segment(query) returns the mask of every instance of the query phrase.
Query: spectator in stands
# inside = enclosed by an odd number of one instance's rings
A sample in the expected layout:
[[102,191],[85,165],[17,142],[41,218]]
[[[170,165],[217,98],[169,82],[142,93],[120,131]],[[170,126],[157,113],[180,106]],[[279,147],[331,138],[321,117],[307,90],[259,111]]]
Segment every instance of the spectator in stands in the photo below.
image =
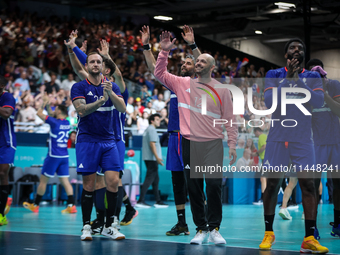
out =
[[69,73],[68,76],[68,78],[63,81],[62,82],[60,88],[61,89],[62,89],[67,92],[68,96],[69,95],[69,91],[71,90],[73,84],[77,82],[74,79],[73,73]]
[[151,115],[156,113],[156,110],[154,109],[151,101],[147,102],[147,106],[143,111],[143,112],[147,112],[150,116]]
[[[30,123],[34,124],[34,123],[36,119],[36,112],[37,112],[33,107],[33,101],[32,101],[29,99],[23,102],[23,104],[24,108],[20,110],[18,120],[20,122],[26,123]],[[30,129],[25,130],[31,132],[33,131],[33,127]]]
[[76,131],[71,131],[69,135],[68,143],[67,144],[68,148],[75,148],[76,135]]
[[168,123],[169,121],[168,116],[168,112],[166,108],[163,108],[160,112],[160,116],[161,116],[160,120],[160,124],[159,128],[162,129],[167,129],[168,127]]
[[239,138],[237,142],[236,150],[237,149],[244,149],[245,147],[245,140],[243,138]]
[[143,135],[144,131],[146,130],[149,125],[149,121],[148,120],[149,114],[145,111],[144,110],[142,117],[139,117],[137,120],[137,127],[138,135]]
[[133,97],[129,97],[127,102],[126,109],[126,118],[128,119],[130,116],[131,115],[134,113],[134,108],[133,103],[134,99]]
[[139,97],[137,97],[135,101],[136,104],[135,109],[135,114],[136,116],[140,116],[141,117],[145,108],[146,107],[142,106],[141,98]]
[[14,82],[14,86],[16,87],[20,87],[20,91],[24,92],[25,91],[30,91],[30,89],[29,82],[27,78],[27,74],[26,71],[23,71],[20,76],[20,78],[17,78]]
[[56,82],[57,78],[56,74],[52,72],[51,75],[51,81],[46,83],[44,83],[46,84],[41,86],[45,86],[45,90],[47,94],[49,94],[59,92],[59,88],[60,89],[57,83]]
[[252,166],[253,163],[251,159],[250,160],[251,154],[251,153],[250,149],[244,149],[243,153],[243,157],[237,160],[236,167],[237,171],[245,171],[247,167]]
[[153,107],[156,111],[156,112],[160,113],[160,112],[166,105],[164,100],[163,99],[163,94],[161,93],[158,94],[158,99],[157,99],[153,102],[153,106],[152,109]]

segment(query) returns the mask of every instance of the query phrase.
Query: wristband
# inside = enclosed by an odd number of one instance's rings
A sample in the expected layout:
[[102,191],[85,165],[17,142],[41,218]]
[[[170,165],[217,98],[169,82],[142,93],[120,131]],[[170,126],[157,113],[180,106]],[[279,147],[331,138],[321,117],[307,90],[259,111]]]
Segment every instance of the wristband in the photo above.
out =
[[148,43],[147,45],[143,45],[144,50],[151,50],[150,45]]
[[198,47],[197,46],[195,42],[194,43],[189,45],[189,47],[193,50],[194,50]]

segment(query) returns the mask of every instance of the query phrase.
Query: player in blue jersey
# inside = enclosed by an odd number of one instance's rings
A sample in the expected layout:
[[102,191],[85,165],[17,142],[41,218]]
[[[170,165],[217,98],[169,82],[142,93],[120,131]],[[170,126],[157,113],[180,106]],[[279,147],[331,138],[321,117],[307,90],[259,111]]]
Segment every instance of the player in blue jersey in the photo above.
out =
[[[172,228],[172,229],[166,232],[166,235],[171,236],[176,236],[181,234],[188,235],[190,234],[188,227],[186,223],[185,210],[186,197],[187,197],[186,183],[183,169],[184,169],[182,157],[182,137],[180,133],[178,106],[177,96],[171,90],[168,128],[169,138],[166,169],[171,170],[174,196],[178,221]],[[141,31],[142,41],[144,48],[143,54],[144,54],[148,68],[153,74],[154,72],[156,61],[149,47],[150,31],[148,26],[143,26]],[[193,79],[195,76],[195,59],[191,56],[187,56],[181,68],[181,76],[189,76]],[[193,30],[187,26],[184,26],[182,35],[185,41],[190,45],[195,44]],[[197,46],[193,51],[196,58],[201,54]]]
[[[324,101],[325,101],[322,107],[313,109],[312,119],[312,123],[314,143],[316,163],[323,170],[328,169],[331,173],[333,183],[334,223],[331,235],[340,237],[340,180],[337,172],[340,164],[340,126],[339,122],[340,112],[340,81],[329,79],[326,78],[327,73],[323,69],[323,64],[321,60],[317,59],[311,59],[306,65],[307,70],[318,72],[323,79]],[[320,186],[321,175],[323,171],[317,171],[316,187]]]
[[14,163],[14,157],[16,149],[16,137],[14,131],[14,126],[13,124],[14,118],[15,100],[12,94],[4,91],[4,89],[7,83],[6,79],[2,76],[0,76],[0,226],[9,224],[5,215],[5,209],[8,197],[9,188],[8,181],[8,172],[10,168],[10,165]]
[[[279,187],[285,172],[276,173],[271,169],[288,166],[290,159],[296,170],[302,192],[302,199],[305,216],[305,236],[301,246],[300,252],[327,253],[328,249],[320,245],[318,241],[314,238],[314,232],[316,224],[316,206],[317,200],[315,194],[314,174],[312,170],[315,165],[315,159],[314,148],[311,131],[312,127],[311,113],[312,107],[316,108],[322,106],[324,98],[322,86],[322,82],[318,73],[307,71],[302,67],[305,51],[304,43],[299,39],[290,39],[285,46],[285,57],[287,61],[286,67],[268,71],[265,82],[265,90],[264,95],[267,108],[271,108],[273,101],[273,88],[277,88],[278,92],[278,106],[272,115],[272,119],[277,121],[273,122],[268,135],[266,151],[263,167],[268,170],[267,188],[264,193],[263,199],[265,228],[265,235],[263,240],[259,247],[263,250],[270,250],[275,240],[275,236],[273,230],[273,224]],[[293,87],[307,89],[311,96],[310,100],[302,105],[310,114],[306,115],[294,104],[288,104],[286,107],[286,115],[281,115],[281,93],[283,88],[295,88]],[[285,96],[290,99],[300,99],[305,97],[304,93],[290,92]]]
[[102,74],[103,68],[103,59],[96,51],[88,54],[85,66],[88,73],[88,78],[78,83],[74,84],[71,90],[71,98],[79,119],[76,145],[77,167],[77,171],[83,175],[82,209],[83,219],[83,234],[80,240],[92,240],[90,221],[93,203],[93,196],[95,188],[96,174],[100,167],[104,173],[106,186],[107,207],[106,212],[106,224],[102,231],[102,235],[108,236],[116,240],[125,239],[125,236],[122,234],[112,225],[117,203],[119,176],[121,169],[119,162],[119,155],[115,139],[113,124],[115,120],[113,110],[116,109],[120,112],[125,112],[126,106],[117,85],[109,81],[105,80]]
[[68,197],[67,203],[68,205],[66,209],[62,210],[62,213],[76,213],[77,211],[74,202],[73,189],[69,181],[69,156],[67,148],[68,136],[70,129],[69,121],[65,119],[68,115],[68,111],[66,105],[58,105],[55,109],[54,114],[55,118],[50,116],[46,116],[43,112],[49,101],[49,97],[45,94],[43,97],[43,102],[37,113],[38,117],[50,125],[50,137],[48,150],[48,154],[44,161],[42,172],[34,203],[23,202],[25,208],[34,212],[38,212],[40,202],[46,190],[46,186],[50,177],[51,178],[57,173],[58,177],[66,192]]
[[[126,104],[128,97],[128,92],[123,79],[121,72],[109,56],[109,44],[103,40],[101,42],[101,49],[98,49],[99,54],[104,58],[103,74],[110,78],[113,76],[122,94],[125,104]],[[96,181],[95,194],[95,198],[94,200],[97,213],[97,217],[91,224],[93,234],[100,234],[102,230],[104,219],[105,206],[104,204],[105,190],[106,188],[103,175],[99,169]],[[123,173],[121,171],[118,192],[118,200],[115,215],[114,225],[120,228],[119,219],[122,201],[126,207],[125,215],[120,225],[127,225],[131,224],[133,218],[138,215],[138,211],[132,207],[130,200],[122,186],[121,178]],[[72,31],[69,42],[64,44],[68,45],[68,50],[70,54],[70,60],[75,71],[81,79],[85,79],[88,75],[87,71],[83,68],[83,62],[87,55],[77,47],[74,41],[77,31]],[[124,170],[125,142],[124,136],[125,114],[114,110],[114,116],[115,120],[113,124],[116,142],[119,154],[121,169]]]

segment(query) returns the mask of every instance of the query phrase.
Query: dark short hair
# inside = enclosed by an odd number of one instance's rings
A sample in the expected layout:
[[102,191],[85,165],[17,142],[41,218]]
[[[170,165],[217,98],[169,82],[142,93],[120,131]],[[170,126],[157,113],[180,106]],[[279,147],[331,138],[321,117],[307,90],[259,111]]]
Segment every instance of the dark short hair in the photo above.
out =
[[68,116],[68,110],[66,106],[61,104],[60,104],[57,106],[59,110],[60,110],[63,115]]
[[263,131],[261,128],[257,127],[255,128],[254,129],[254,134],[256,131],[263,132]]
[[7,83],[7,80],[3,77],[5,76],[0,75],[0,87],[5,87]]
[[86,61],[87,65],[88,63],[89,56],[96,54],[97,54],[102,57],[98,52],[92,51],[94,52],[90,52],[87,56]]
[[111,77],[112,76],[116,69],[116,67],[112,60],[108,59],[109,58],[104,58],[103,61],[104,64],[105,62],[105,67],[110,69],[110,73],[109,73],[108,77]]
[[148,119],[150,125],[151,124],[153,124],[150,122],[155,120],[155,117],[159,117],[160,118],[161,117],[160,114],[156,113],[151,115],[150,115]]
[[186,58],[190,58],[193,62],[195,65],[196,61],[196,60],[194,56],[190,54],[188,54],[185,56],[185,60]]
[[323,63],[321,60],[317,59],[311,59],[306,65],[306,69],[309,70],[310,70],[310,67],[313,66],[322,66],[320,67],[324,68]]
[[304,43],[301,39],[297,38],[293,38],[289,40],[286,44],[284,48],[284,53],[286,54],[288,50],[289,46],[292,42],[298,42],[302,44],[303,46],[304,53],[306,51],[306,47]]

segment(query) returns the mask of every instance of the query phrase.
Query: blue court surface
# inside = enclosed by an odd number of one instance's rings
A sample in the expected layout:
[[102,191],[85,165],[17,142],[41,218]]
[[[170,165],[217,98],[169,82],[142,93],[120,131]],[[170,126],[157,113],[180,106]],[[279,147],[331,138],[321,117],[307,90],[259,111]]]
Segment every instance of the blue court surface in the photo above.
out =
[[[263,255],[278,254],[298,254],[304,233],[304,222],[301,218],[302,212],[301,204],[298,209],[289,211],[294,220],[284,221],[277,214],[274,224],[274,231],[276,235],[276,243],[271,251],[259,251],[258,246],[262,240],[264,234],[263,207],[254,205],[223,205],[223,219],[220,232],[227,241],[227,245],[221,246],[206,243],[200,246],[188,244],[195,234],[195,229],[191,215],[190,206],[186,207],[187,222],[192,233],[188,236],[177,236],[171,237],[164,235],[177,221],[175,207],[172,203],[167,209],[145,208],[139,209],[139,214],[130,225],[121,227],[121,232],[126,235],[126,240],[114,241],[102,236],[95,236],[92,242],[80,242],[82,223],[81,208],[77,206],[78,214],[61,214],[62,206],[41,206],[39,213],[33,213],[21,207],[12,207],[8,215],[9,224],[0,228],[0,255],[29,254],[46,254],[50,255],[57,254],[150,254],[233,254],[237,255],[244,254],[259,254]],[[333,221],[333,205],[325,204],[319,206],[318,225],[321,238],[320,243],[329,248],[331,254],[340,254],[340,238],[335,238],[330,235],[331,227],[328,222]],[[94,208],[92,218],[95,218]],[[121,217],[123,217],[124,208]]]

